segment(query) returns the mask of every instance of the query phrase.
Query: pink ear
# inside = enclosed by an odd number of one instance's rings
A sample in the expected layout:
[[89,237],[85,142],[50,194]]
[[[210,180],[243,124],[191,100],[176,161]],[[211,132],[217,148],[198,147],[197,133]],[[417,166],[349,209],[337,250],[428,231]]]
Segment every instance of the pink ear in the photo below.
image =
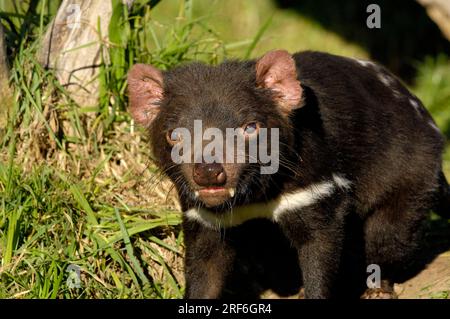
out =
[[128,73],[128,82],[129,104],[130,112],[134,120],[139,124],[148,127],[152,122],[158,113],[159,111],[159,103],[163,97],[163,79],[161,71],[150,65],[142,64],[137,64],[132,67]]
[[275,50],[267,53],[256,62],[256,79],[258,87],[264,87],[273,91],[275,100],[283,113],[288,114],[293,110],[304,106],[301,104],[302,96],[302,89],[297,77],[296,65],[294,60],[288,52],[284,50]]

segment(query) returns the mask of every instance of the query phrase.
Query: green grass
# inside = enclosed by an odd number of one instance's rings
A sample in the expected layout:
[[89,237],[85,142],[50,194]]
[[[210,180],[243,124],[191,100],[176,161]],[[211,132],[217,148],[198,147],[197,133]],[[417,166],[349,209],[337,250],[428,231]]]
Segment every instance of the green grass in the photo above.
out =
[[[0,0],[0,8],[10,50],[11,84],[14,92],[13,105],[9,113],[8,124],[0,133],[0,298],[180,298],[183,293],[182,257],[183,240],[177,203],[170,183],[162,177],[152,163],[143,132],[131,125],[126,109],[126,72],[132,64],[138,62],[151,63],[163,69],[194,60],[215,64],[227,57],[254,57],[272,48],[285,48],[290,50],[317,49],[350,56],[367,57],[367,53],[361,48],[324,29],[317,23],[288,10],[275,9],[271,1],[210,1],[161,1],[152,11],[139,0],[129,13],[118,0],[113,0],[114,10],[110,31],[110,43],[102,43],[110,51],[111,63],[102,64],[100,75],[100,103],[95,107],[79,108],[57,81],[53,71],[43,69],[35,59],[39,40],[57,8],[57,1],[43,1],[20,1],[20,7],[11,6],[12,1]],[[412,89],[425,103],[442,129],[449,135],[450,117],[450,73],[448,57],[440,56],[418,63],[418,76]],[[80,266],[80,288],[70,288],[68,267]],[[445,168],[450,177],[450,151],[445,154]]]
[[[181,269],[182,235],[179,231],[180,215],[172,198],[166,199],[154,194],[167,192],[170,187],[156,174],[140,133],[131,129],[125,109],[124,91],[126,71],[134,61],[150,62],[162,67],[169,67],[184,61],[199,59],[212,63],[216,60],[213,36],[207,42],[201,25],[192,19],[181,16],[185,11],[184,6],[180,7],[180,15],[165,38],[154,37],[149,44],[147,35],[153,27],[148,10],[139,16],[133,12],[129,13],[116,1],[111,25],[119,28],[110,27],[111,43],[111,64],[103,64],[100,74],[102,89],[98,108],[79,108],[58,83],[52,71],[43,69],[35,59],[43,29],[37,24],[26,35],[20,23],[7,24],[10,43],[20,46],[12,59],[11,83],[15,92],[14,103],[1,141],[0,166],[0,254],[1,258],[0,279],[0,298],[180,298],[183,292]],[[81,288],[71,288],[66,284],[69,277],[67,270],[70,265],[80,266]],[[44,18],[35,21],[50,20],[42,9],[34,13]]]
[[[137,297],[179,297],[181,293],[180,283],[172,275],[165,264],[164,258],[150,243],[162,244],[152,233],[159,228],[179,225],[179,214],[173,211],[129,208],[118,198],[118,204],[107,204],[93,192],[88,190],[91,185],[85,182],[75,182],[51,167],[40,166],[26,174],[16,166],[8,167],[0,164],[0,185],[10,185],[10,192],[4,191],[1,203],[2,209],[1,223],[2,253],[1,284],[0,297],[4,298],[17,296],[45,298],[78,297],[90,298]],[[152,266],[152,261],[162,265],[168,276],[167,284],[161,283],[159,288],[156,283],[151,282],[143,269]],[[82,270],[82,285],[80,289],[70,290],[66,284],[67,276],[66,269],[71,264],[80,266]],[[176,254],[180,253],[180,241],[175,241],[164,245]],[[148,241],[143,243],[138,236],[145,234]]]

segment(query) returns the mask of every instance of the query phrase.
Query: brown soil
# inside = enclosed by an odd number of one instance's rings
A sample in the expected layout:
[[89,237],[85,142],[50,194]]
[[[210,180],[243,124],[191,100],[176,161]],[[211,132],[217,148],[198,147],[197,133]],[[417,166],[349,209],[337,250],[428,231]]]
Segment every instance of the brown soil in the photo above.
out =
[[430,263],[419,274],[403,283],[395,285],[395,290],[400,299],[424,299],[435,298],[450,299],[450,251],[448,251],[439,255]]

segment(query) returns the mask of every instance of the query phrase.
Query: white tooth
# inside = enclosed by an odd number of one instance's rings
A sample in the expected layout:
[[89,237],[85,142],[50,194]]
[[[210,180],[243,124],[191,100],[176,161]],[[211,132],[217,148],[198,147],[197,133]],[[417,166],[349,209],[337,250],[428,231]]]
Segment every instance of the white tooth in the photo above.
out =
[[199,195],[199,191],[195,191],[194,194],[196,199]]
[[229,188],[228,190],[231,197],[234,197],[235,193],[235,188]]

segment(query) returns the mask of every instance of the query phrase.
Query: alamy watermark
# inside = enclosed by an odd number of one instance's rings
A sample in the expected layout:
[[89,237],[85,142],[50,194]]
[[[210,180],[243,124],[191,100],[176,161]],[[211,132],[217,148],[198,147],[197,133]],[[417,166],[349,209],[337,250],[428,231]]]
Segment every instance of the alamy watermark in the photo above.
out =
[[371,4],[367,6],[366,11],[366,12],[371,14],[366,18],[366,24],[369,29],[380,29],[381,27],[381,9],[379,5],[377,4]]
[[374,289],[375,288],[381,288],[381,269],[379,265],[375,264],[371,264],[367,266],[366,271],[366,272],[371,274],[367,277],[366,283],[368,288]]
[[66,281],[67,287],[71,289],[78,288],[82,287],[81,286],[80,268],[79,266],[74,264],[71,264],[67,267],[66,272],[68,272],[68,277]]
[[[194,120],[193,136],[188,128],[177,128],[172,131],[170,139],[180,141],[173,146],[171,153],[172,161],[177,164],[186,163],[258,163],[262,164],[260,170],[261,174],[273,174],[277,172],[279,168],[279,128],[258,128],[258,133],[247,139],[243,128],[226,128],[225,133],[219,128],[210,127],[203,130],[202,120]],[[248,146],[248,152],[246,152],[246,143]]]

